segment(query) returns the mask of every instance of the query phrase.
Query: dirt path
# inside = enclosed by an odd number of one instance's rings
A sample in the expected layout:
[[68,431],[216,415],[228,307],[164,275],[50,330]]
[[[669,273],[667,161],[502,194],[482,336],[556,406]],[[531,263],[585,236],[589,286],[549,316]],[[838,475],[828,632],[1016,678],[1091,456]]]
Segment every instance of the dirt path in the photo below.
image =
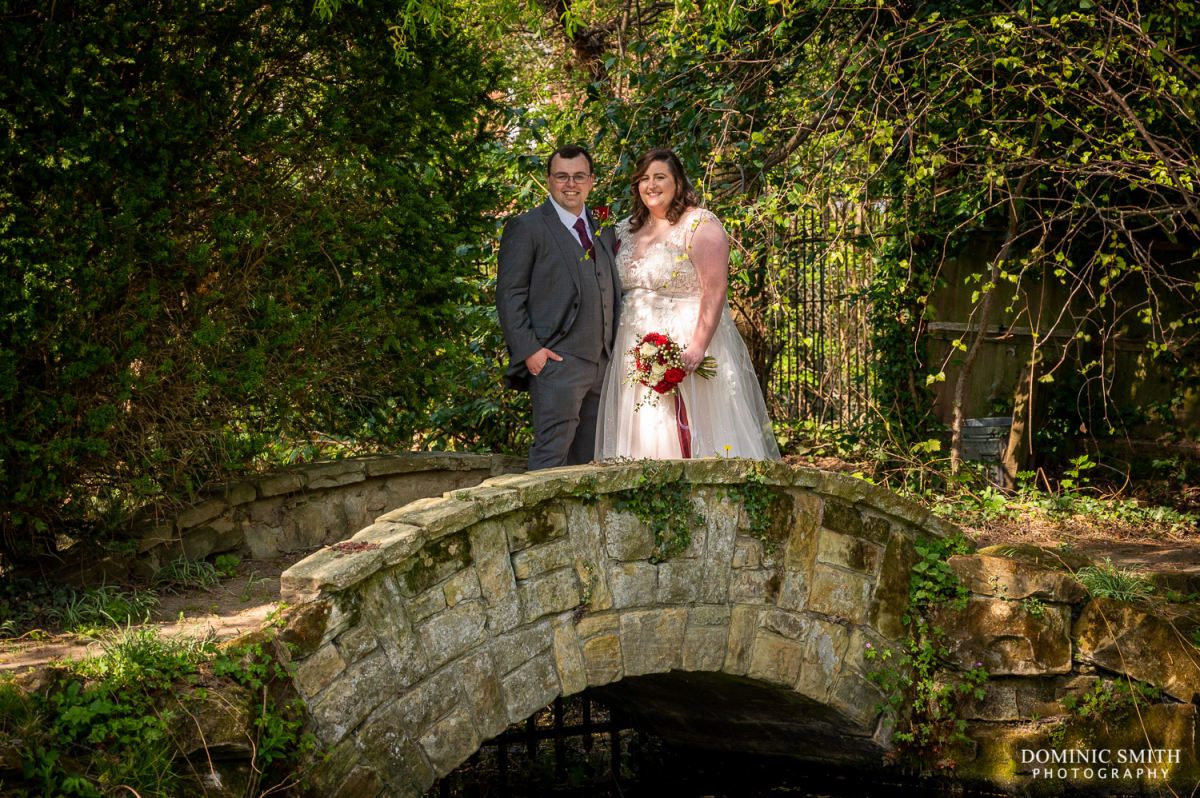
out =
[[[229,639],[261,627],[279,606],[280,584],[279,577],[286,568],[303,558],[306,552],[269,561],[244,560],[238,566],[236,575],[211,588],[197,588],[173,593],[159,592],[159,605],[154,612],[150,623],[131,627],[137,629],[152,626],[166,637],[200,637],[211,635],[220,640]],[[0,671],[21,671],[64,660],[78,660],[99,652],[101,640],[80,635],[37,631],[18,639],[0,640]]]

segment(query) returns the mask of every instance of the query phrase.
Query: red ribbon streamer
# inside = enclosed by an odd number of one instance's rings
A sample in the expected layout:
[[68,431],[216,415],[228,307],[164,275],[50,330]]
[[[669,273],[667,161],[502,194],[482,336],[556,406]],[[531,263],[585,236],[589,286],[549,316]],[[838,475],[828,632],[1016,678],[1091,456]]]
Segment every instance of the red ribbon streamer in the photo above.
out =
[[691,446],[692,442],[686,407],[677,390],[676,389],[674,397],[677,425],[677,431],[679,438],[681,452],[684,459],[691,459],[692,455]]

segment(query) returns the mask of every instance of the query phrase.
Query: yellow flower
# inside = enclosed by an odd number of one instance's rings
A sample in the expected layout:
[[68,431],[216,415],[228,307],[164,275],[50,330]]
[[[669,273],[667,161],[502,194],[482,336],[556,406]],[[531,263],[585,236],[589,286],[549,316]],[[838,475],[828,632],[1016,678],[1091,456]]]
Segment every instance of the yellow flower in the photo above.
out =
[[731,445],[727,444],[723,447],[726,452],[731,451]]

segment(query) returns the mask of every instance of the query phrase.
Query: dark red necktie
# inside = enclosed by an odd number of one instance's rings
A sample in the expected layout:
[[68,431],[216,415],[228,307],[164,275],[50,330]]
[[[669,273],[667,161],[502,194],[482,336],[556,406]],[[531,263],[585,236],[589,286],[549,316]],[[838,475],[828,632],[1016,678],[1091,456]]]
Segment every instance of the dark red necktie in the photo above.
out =
[[594,259],[594,245],[587,233],[587,227],[581,216],[575,221],[574,228],[578,234],[581,244],[588,254],[589,258]]

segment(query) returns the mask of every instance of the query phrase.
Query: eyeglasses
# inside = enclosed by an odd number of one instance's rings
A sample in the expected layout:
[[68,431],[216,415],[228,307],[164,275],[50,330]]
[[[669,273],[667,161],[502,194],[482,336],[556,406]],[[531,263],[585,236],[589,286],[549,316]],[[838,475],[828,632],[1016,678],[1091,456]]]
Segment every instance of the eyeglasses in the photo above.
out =
[[593,175],[581,173],[572,174],[564,173],[555,173],[550,176],[556,183],[565,184],[572,182],[576,184],[583,184],[592,179]]

